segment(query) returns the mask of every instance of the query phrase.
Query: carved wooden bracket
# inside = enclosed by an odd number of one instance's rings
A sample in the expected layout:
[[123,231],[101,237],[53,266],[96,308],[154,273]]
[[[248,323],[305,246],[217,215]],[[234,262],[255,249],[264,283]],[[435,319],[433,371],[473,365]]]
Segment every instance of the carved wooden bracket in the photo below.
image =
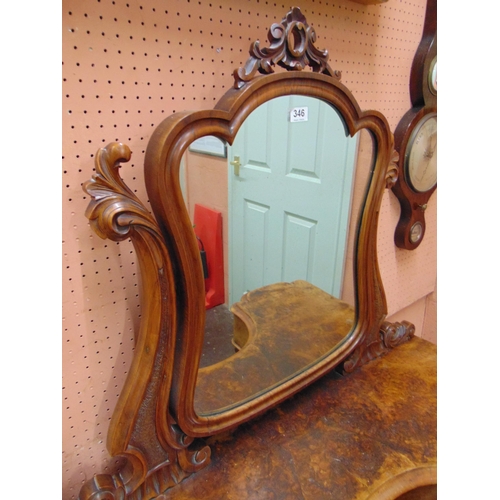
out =
[[360,347],[354,351],[350,358],[347,359],[344,364],[344,371],[348,373],[352,372],[359,367],[389,352],[394,348],[410,340],[415,335],[415,327],[411,322],[405,321],[392,323],[386,321],[382,323],[378,334],[370,336],[373,337],[362,343]]
[[239,88],[252,79],[257,71],[263,74],[274,73],[272,66],[276,64],[290,71],[302,70],[309,65],[315,72],[332,76],[340,80],[341,75],[340,71],[333,71],[327,63],[329,55],[327,50],[321,51],[314,46],[316,39],[316,34],[314,30],[308,23],[298,7],[293,7],[291,11],[283,18],[280,24],[274,22],[268,33],[268,39],[271,44],[270,47],[261,49],[258,39],[250,46],[250,57],[243,68],[235,69],[234,74],[235,81],[234,87]]

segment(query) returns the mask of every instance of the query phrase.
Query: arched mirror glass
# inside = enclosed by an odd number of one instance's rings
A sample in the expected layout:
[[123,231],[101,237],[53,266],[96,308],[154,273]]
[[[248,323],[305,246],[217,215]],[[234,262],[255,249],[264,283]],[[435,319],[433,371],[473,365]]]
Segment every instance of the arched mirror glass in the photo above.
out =
[[[329,352],[350,333],[355,322],[355,300],[353,274],[353,251],[360,210],[366,191],[374,158],[372,136],[364,129],[351,137],[338,110],[330,104],[317,98],[298,95],[288,95],[274,98],[260,105],[245,119],[231,145],[214,137],[203,137],[185,151],[180,167],[180,184],[205,265],[206,307],[205,337],[195,398],[195,410],[202,415],[240,404],[283,382]],[[321,324],[316,314],[317,301],[330,301],[332,297],[342,300],[335,320],[335,311]],[[238,396],[225,390],[226,384],[235,385],[243,372],[250,383],[239,383]],[[299,343],[296,332],[287,332],[287,322],[303,332]],[[313,290],[308,311],[300,301]],[[212,384],[215,376],[225,381],[222,385]],[[259,335],[251,336],[254,328],[259,330]],[[296,348],[301,341],[307,349]],[[213,254],[215,246],[222,255]],[[212,289],[222,284],[222,291]],[[290,320],[295,311],[299,317]],[[219,299],[211,304],[216,293]]]

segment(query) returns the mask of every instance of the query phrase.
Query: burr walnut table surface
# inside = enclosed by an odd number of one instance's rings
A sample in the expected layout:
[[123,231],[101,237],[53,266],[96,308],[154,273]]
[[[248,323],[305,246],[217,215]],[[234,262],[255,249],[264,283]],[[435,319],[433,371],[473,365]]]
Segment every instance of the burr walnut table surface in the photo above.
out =
[[436,345],[416,337],[384,356],[368,363],[353,373],[342,376],[334,371],[294,397],[255,420],[238,428],[230,434],[207,439],[212,449],[211,463],[204,469],[194,474],[158,498],[178,500],[190,499],[219,500],[303,499],[308,500],[334,499],[339,500],[436,498],[436,471],[437,465],[436,418],[437,408],[436,385]]

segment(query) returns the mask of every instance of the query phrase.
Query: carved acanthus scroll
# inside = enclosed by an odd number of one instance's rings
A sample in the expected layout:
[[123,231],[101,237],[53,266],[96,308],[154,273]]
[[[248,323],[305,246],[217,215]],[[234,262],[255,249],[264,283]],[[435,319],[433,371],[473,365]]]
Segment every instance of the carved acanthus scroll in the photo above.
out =
[[103,239],[108,238],[114,241],[120,241],[130,236],[131,229],[135,226],[142,226],[149,229],[154,233],[159,233],[155,220],[136,196],[126,185],[119,175],[118,170],[121,162],[128,162],[131,157],[131,151],[127,145],[120,143],[112,143],[97,152],[95,163],[96,171],[92,179],[83,184],[83,188],[92,198],[85,213],[94,231]]
[[397,322],[393,323],[388,322],[384,322],[381,327],[381,332],[383,344],[388,350],[398,346],[411,339],[415,333],[415,326],[411,323],[407,321],[402,321],[401,323]]
[[381,356],[389,352],[394,348],[410,340],[415,335],[415,326],[411,323],[407,321],[397,322],[393,323],[384,321],[381,326],[379,331],[372,339],[368,338],[344,363],[344,371],[349,373],[372,360]]
[[122,143],[112,143],[98,151],[95,162],[96,174],[82,187],[92,198],[86,212],[92,228],[102,238],[117,241],[131,238],[140,264],[143,288],[148,292],[142,297],[143,315],[132,365],[110,424],[107,446],[111,456],[125,458],[125,465],[113,474],[98,474],[84,484],[80,492],[79,500],[117,499],[144,500],[157,497],[192,473],[206,466],[210,461],[210,448],[191,449],[195,439],[184,434],[178,427],[169,410],[169,404],[176,338],[175,290],[171,260],[160,229],[154,217],[122,180],[118,172],[121,162],[130,161],[130,149]]
[[283,18],[280,24],[274,22],[268,33],[268,39],[271,45],[261,49],[259,41],[255,41],[250,48],[250,56],[244,67],[234,70],[235,88],[240,88],[248,81],[252,79],[257,71],[263,74],[274,73],[272,66],[276,64],[288,70],[302,70],[309,66],[316,72],[326,74],[340,79],[340,72],[332,70],[328,64],[328,51],[317,49],[314,45],[316,38],[316,34],[314,30],[308,23],[298,7],[293,7],[291,11]]

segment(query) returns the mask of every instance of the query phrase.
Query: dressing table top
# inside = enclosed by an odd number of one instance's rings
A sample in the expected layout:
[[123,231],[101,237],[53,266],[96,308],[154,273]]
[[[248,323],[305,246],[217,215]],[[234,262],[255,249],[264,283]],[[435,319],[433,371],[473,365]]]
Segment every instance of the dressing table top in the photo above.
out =
[[217,500],[224,499],[315,499],[334,498],[338,500],[376,499],[403,498],[436,498],[435,486],[414,489],[436,480],[437,453],[436,430],[437,425],[436,362],[436,345],[416,337],[388,354],[369,363],[353,373],[342,376],[334,372],[258,419],[242,426],[233,433],[209,439],[212,450],[212,464],[157,498],[178,500],[191,499]]

